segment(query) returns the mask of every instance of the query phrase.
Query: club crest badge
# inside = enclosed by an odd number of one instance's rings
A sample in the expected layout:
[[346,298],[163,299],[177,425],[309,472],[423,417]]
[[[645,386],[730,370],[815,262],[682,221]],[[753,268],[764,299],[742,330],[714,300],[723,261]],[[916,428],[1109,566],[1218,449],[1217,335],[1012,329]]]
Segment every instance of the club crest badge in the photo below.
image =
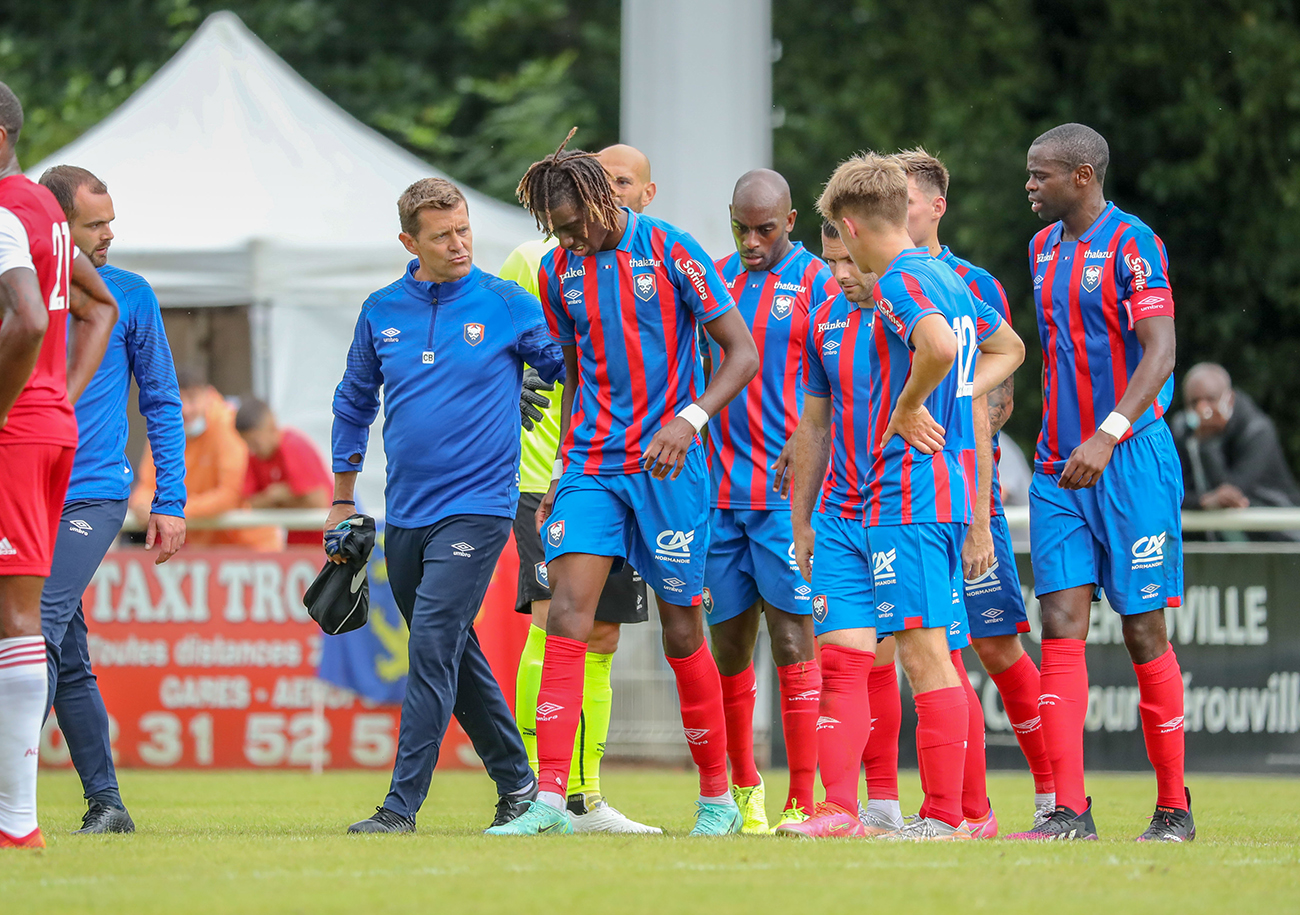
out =
[[547,564],[543,561],[535,563],[535,578],[538,584],[545,588],[549,588],[549,578]]
[[812,612],[817,622],[825,622],[828,610],[828,598],[823,594],[818,594],[813,597],[812,602]]
[[792,296],[776,296],[771,309],[771,316],[775,319],[779,320],[787,318],[793,312],[794,300]]
[[1087,292],[1092,292],[1096,290],[1100,284],[1102,275],[1102,268],[1097,265],[1089,265],[1084,268],[1082,276],[1082,288]]
[[549,524],[547,528],[547,541],[548,545],[554,548],[558,548],[562,543],[565,531],[565,520],[558,520]]
[[712,614],[714,607],[714,602],[709,588],[705,587],[702,593],[702,608],[705,614]]
[[655,295],[657,286],[654,274],[642,273],[644,274],[637,274],[634,278],[634,287],[636,296],[644,301],[648,301]]
[[466,323],[464,326],[464,340],[473,347],[477,345],[483,340],[485,329],[483,325],[479,323]]

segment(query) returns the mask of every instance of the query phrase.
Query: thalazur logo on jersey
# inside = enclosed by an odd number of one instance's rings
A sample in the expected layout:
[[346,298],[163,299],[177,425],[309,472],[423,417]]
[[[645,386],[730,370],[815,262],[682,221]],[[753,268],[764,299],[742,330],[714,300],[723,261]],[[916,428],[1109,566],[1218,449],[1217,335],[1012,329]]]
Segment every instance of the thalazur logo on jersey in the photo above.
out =
[[483,339],[485,330],[484,325],[477,323],[466,323],[464,326],[464,339],[472,346],[478,345]]
[[659,558],[672,562],[690,562],[690,551],[689,547],[694,538],[694,531],[682,532],[682,531],[664,530],[656,538],[657,549],[656,553]]
[[638,274],[634,277],[634,287],[636,296],[644,301],[648,301],[655,295],[656,289],[656,280],[653,274],[646,273]]
[[789,317],[793,310],[794,298],[789,296],[778,296],[774,299],[771,311],[771,316],[779,320]]
[[1155,535],[1140,537],[1133,545],[1131,549],[1132,559],[1132,569],[1144,569],[1162,565],[1164,561],[1163,550],[1168,532],[1162,531]]
[[550,546],[557,549],[561,544],[563,540],[565,531],[565,520],[559,520],[551,523],[547,528],[547,541]]
[[892,584],[897,580],[893,565],[896,559],[896,549],[892,548],[887,551],[876,552],[872,554],[874,580],[877,585]]
[[1085,291],[1091,292],[1097,289],[1100,284],[1102,275],[1102,270],[1100,266],[1096,265],[1089,265],[1084,268],[1082,276],[1082,286]]

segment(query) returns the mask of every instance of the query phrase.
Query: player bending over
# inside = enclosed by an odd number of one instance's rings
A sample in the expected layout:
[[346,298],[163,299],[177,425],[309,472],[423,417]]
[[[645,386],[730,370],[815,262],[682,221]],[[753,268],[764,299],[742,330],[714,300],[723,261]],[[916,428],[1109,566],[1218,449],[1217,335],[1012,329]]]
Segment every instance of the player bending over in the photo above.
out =
[[[535,834],[572,831],[564,807],[575,731],[582,703],[584,658],[600,593],[614,563],[630,562],[657,593],[666,657],[676,676],[685,733],[700,772],[701,792],[693,835],[716,835],[739,831],[742,817],[728,790],[723,702],[719,673],[704,641],[701,605],[708,508],[707,473],[698,431],[756,375],[758,359],[753,341],[717,272],[694,239],[675,227],[616,205],[607,174],[593,154],[563,148],[531,166],[521,181],[518,196],[544,229],[558,237],[560,245],[543,259],[538,281],[551,332],[564,350],[568,383],[562,401],[562,454],[551,489],[539,510],[553,595],[537,713],[540,794],[522,816],[491,834]],[[703,322],[726,356],[705,390],[696,349],[697,326]]]

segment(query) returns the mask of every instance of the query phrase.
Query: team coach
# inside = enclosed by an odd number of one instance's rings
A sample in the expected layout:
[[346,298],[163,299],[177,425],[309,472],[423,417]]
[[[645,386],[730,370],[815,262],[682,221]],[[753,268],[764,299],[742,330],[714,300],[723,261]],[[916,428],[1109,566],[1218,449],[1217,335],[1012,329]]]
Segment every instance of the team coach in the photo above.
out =
[[428,177],[410,186],[398,200],[402,243],[414,257],[402,278],[371,295],[361,308],[344,374],[333,399],[332,457],[336,491],[327,530],[354,512],[354,482],[364,463],[370,427],[384,398],[383,445],[387,461],[385,553],[390,586],[409,628],[409,670],[390,791],[374,815],[349,827],[349,832],[410,832],[428,791],[439,748],[454,711],[499,790],[495,823],[509,822],[536,794],[536,784],[514,719],[471,627],[512,526],[518,495],[520,396],[525,362],[547,381],[563,380],[563,353],[549,336],[539,301],[517,285],[474,267],[468,207],[461,190],[446,180]]

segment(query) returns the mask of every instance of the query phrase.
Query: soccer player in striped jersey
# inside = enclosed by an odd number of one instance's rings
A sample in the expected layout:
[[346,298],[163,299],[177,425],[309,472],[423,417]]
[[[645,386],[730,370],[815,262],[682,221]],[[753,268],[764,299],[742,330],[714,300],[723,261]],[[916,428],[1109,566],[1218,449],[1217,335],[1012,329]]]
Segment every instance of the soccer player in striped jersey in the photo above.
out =
[[[1009,377],[987,396],[988,426],[976,425],[978,460],[974,515],[963,551],[966,608],[973,649],[998,688],[1017,739],[1028,762],[1035,782],[1035,826],[1050,814],[1055,804],[1051,768],[1044,743],[1038,712],[1039,671],[1022,647],[1019,634],[1030,630],[998,481],[999,431],[1012,411],[1013,377]],[[1001,285],[989,272],[957,256],[938,241],[939,224],[946,211],[949,174],[943,163],[920,147],[898,154],[909,176],[909,234],[914,242],[954,269],[975,296],[996,309],[1004,321],[1010,321],[1007,299]],[[968,691],[970,719],[962,810],[980,838],[996,836],[997,824],[986,795],[984,715],[974,689]],[[970,686],[959,651],[952,656],[965,685]],[[985,404],[975,403],[977,419]]]
[[1031,554],[1043,625],[1040,715],[1056,788],[1056,810],[1045,824],[1014,837],[1032,839],[1097,838],[1085,788],[1082,739],[1089,694],[1084,646],[1098,585],[1121,616],[1124,636],[1137,676],[1143,732],[1157,782],[1157,807],[1142,841],[1188,841],[1196,836],[1184,776],[1183,683],[1179,663],[1168,641],[1164,609],[1182,603],[1181,505],[1183,490],[1179,459],[1163,416],[1172,397],[1175,350],[1174,308],[1164,244],[1142,221],[1107,202],[1102,188],[1110,153],[1104,137],[1088,126],[1070,123],[1039,135],[1028,151],[1026,188],[1033,211],[1049,224],[1030,243],[1029,256],[1043,357],[1043,419],[1030,494]]
[[[519,198],[560,245],[543,258],[538,285],[551,332],[566,354],[566,384],[561,406],[562,445],[553,484],[537,513],[545,541],[552,595],[537,715],[540,794],[521,817],[489,834],[533,834],[571,832],[565,812],[565,795],[583,690],[584,657],[599,595],[613,563],[630,562],[657,594],[665,651],[676,678],[685,733],[700,774],[701,793],[693,835],[737,833],[743,820],[728,788],[722,689],[717,667],[705,643],[701,608],[704,557],[707,551],[708,479],[699,432],[756,374],[759,359],[752,338],[715,268],[693,237],[673,226],[617,206],[607,174],[593,154],[564,148],[568,140],[553,154],[531,166],[519,184]],[[705,388],[696,336],[702,323],[726,355]]]
[[868,459],[862,463],[868,548],[871,558],[874,605],[863,600],[827,605],[821,631],[823,687],[819,723],[819,763],[829,802],[840,808],[808,822],[812,824],[856,807],[857,771],[870,728],[868,678],[875,655],[877,631],[893,633],[915,697],[918,719],[918,751],[926,798],[917,820],[888,835],[902,840],[947,840],[971,838],[961,801],[968,718],[967,697],[949,655],[949,636],[967,633],[962,590],[961,549],[972,514],[973,495],[967,485],[976,465],[972,403],[1010,375],[1023,359],[1023,345],[994,309],[971,295],[955,272],[913,244],[907,232],[907,178],[898,160],[869,153],[850,158],[835,171],[817,205],[823,216],[834,223],[858,269],[876,273],[876,317],[869,342]]
[[[753,756],[753,718],[756,690],[753,656],[761,616],[766,620],[779,681],[790,781],[783,820],[800,821],[811,813],[816,763],[816,722],[821,680],[814,649],[809,586],[801,579],[795,560],[788,498],[794,434],[802,404],[802,352],[811,308],[839,292],[826,265],[789,236],[797,219],[786,180],[772,169],[757,169],[742,175],[734,187],[729,216],[737,251],[715,263],[754,339],[760,355],[760,372],[738,396],[710,420],[707,444],[712,494],[709,549],[705,568],[704,606],[714,656],[721,673],[733,794],[744,818],[744,833],[768,833],[762,781]],[[708,342],[710,366],[721,362],[716,343]]]

